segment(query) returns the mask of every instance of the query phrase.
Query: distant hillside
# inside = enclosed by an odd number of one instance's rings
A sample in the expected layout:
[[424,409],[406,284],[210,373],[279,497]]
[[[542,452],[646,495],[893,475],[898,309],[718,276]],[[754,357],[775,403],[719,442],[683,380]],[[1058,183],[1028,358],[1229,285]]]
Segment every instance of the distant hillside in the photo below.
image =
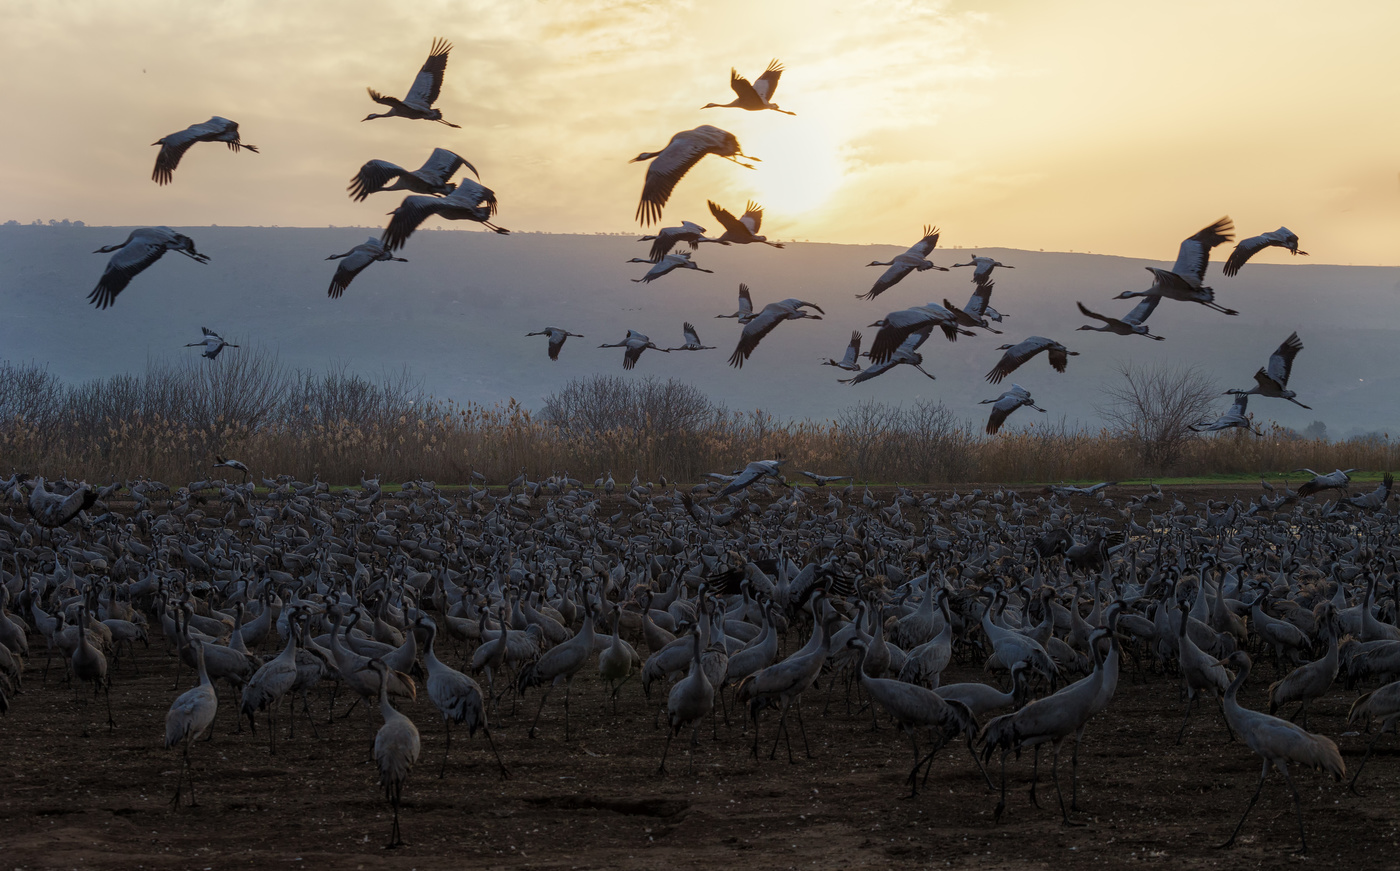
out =
[[[947,298],[962,306],[971,292],[970,269],[914,274],[873,302],[857,300],[880,272],[863,264],[888,258],[902,247],[791,243],[786,249],[704,245],[695,259],[716,274],[676,273],[649,285],[632,283],[647,267],[623,262],[648,248],[624,237],[419,231],[401,253],[412,262],[372,265],[338,301],[325,296],[336,263],[323,260],[365,240],[370,231],[351,228],[185,228],[212,260],[206,267],[171,254],[136,279],[109,311],[98,311],[85,301],[107,261],[93,249],[122,241],[130,228],[0,227],[0,359],[42,362],[65,380],[141,370],[149,358],[197,352],[180,347],[207,325],[240,345],[265,344],[294,366],[320,370],[333,361],[368,375],[408,367],[437,396],[488,403],[515,397],[530,408],[574,375],[621,372],[622,351],[597,349],[636,328],[663,346],[682,344],[681,323],[689,319],[715,351],[644,355],[633,375],[683,378],[739,411],[761,408],[777,416],[822,419],[859,400],[939,399],[972,420],[984,416],[978,401],[999,393],[982,379],[999,357],[996,346],[1034,334],[1050,336],[1081,352],[1059,376],[1040,358],[1013,375],[1051,414],[1012,417],[1014,426],[1054,419],[1096,427],[1100,389],[1121,361],[1189,363],[1213,373],[1221,387],[1250,387],[1253,373],[1291,330],[1298,330],[1306,347],[1295,364],[1292,385],[1313,412],[1276,400],[1253,400],[1256,417],[1300,429],[1322,419],[1333,437],[1374,430],[1400,433],[1400,268],[1318,266],[1270,252],[1230,280],[1211,267],[1210,279],[1223,303],[1243,313],[1231,318],[1195,305],[1165,302],[1150,321],[1165,343],[1081,331],[1076,299],[1103,313],[1124,314],[1134,303],[1110,299],[1122,290],[1147,288],[1146,261],[1110,256],[980,249],[1017,268],[998,271],[993,304],[1007,315],[1004,335],[929,341],[922,350],[936,381],[899,369],[857,388],[836,383],[838,371],[817,362],[842,353],[852,328],[874,338],[869,324],[891,311]],[[781,324],[740,371],[725,365],[740,328],[713,315],[733,312],[740,281],[752,287],[756,306],[795,295],[824,307],[826,319]],[[558,363],[548,361],[544,339],[523,334],[553,324],[587,336],[569,340]],[[967,259],[968,250],[936,251],[940,266]]]

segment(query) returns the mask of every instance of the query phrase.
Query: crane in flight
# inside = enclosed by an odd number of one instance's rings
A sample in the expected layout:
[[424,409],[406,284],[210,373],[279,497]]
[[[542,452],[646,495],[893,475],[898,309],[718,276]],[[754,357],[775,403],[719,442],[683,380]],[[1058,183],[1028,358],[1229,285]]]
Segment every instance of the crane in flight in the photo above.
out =
[[453,46],[444,39],[439,38],[434,40],[428,57],[416,76],[407,96],[402,100],[381,94],[372,88],[367,88],[368,94],[374,102],[390,107],[389,112],[368,115],[362,121],[379,118],[394,117],[435,121],[454,128],[460,127],[443,119],[441,110],[431,106],[439,97],[448,58]]
[[96,288],[89,294],[88,300],[102,310],[109,307],[134,278],[157,261],[168,251],[176,251],[200,263],[207,263],[210,258],[196,250],[192,239],[164,226],[143,228],[132,231],[122,244],[100,247],[93,253],[113,253]]
[[367,241],[342,254],[332,255],[325,260],[340,260],[327,292],[329,298],[339,299],[356,276],[374,262],[408,262],[407,259],[394,256],[378,238],[370,237]]
[[151,145],[161,145],[153,170],[152,179],[160,185],[169,184],[173,179],[173,174],[185,152],[197,142],[224,142],[231,151],[247,150],[259,154],[257,146],[241,143],[236,122],[215,115],[208,121],[193,125],[181,131],[164,136]]
[[1294,359],[1304,347],[1295,330],[1272,354],[1266,367],[1261,367],[1255,374],[1256,385],[1249,390],[1227,389],[1226,394],[1245,396],[1253,394],[1275,398],[1285,399],[1310,411],[1310,407],[1297,400],[1295,392],[1287,388]]
[[996,267],[1011,269],[1015,267],[1001,263],[993,258],[980,256],[973,254],[968,263],[955,263],[952,267],[975,267],[973,272],[972,281],[980,286],[991,282],[991,274]]
[[714,239],[704,238],[697,241],[720,243],[724,245],[737,244],[763,243],[779,249],[786,247],[782,243],[768,241],[765,236],[757,235],[761,227],[763,216],[763,207],[750,200],[742,217],[737,218],[730,212],[712,201],[707,201],[710,211],[725,229],[724,233]]
[[754,310],[749,287],[745,284],[741,283],[739,287],[738,298],[738,308],[735,313],[727,315],[716,315],[715,318],[737,318],[740,324],[746,324],[756,316]]
[[728,104],[709,103],[701,108],[739,108],[750,111],[773,110],[784,114],[795,115],[796,113],[779,108],[772,100],[784,68],[777,59],[773,59],[762,74],[752,83],[738,74],[736,68],[731,68],[730,86],[737,98]]
[[875,282],[870,291],[856,297],[862,299],[873,299],[899,282],[911,272],[916,270],[921,272],[933,269],[947,272],[947,268],[937,266],[927,259],[938,243],[940,230],[930,225],[925,225],[922,238],[904,252],[885,262],[873,261],[866,266],[883,266],[888,267]]
[[713,270],[704,269],[692,260],[689,251],[681,251],[674,253],[667,254],[658,261],[640,258],[633,258],[626,262],[653,263],[652,267],[640,279],[631,279],[635,283],[649,283],[667,275],[678,269],[688,269],[713,274]]
[[216,333],[206,327],[201,327],[203,338],[193,343],[187,343],[185,347],[203,347],[202,356],[207,359],[214,360],[225,347],[237,348],[241,346],[229,343]]
[[[803,301],[793,297],[779,302],[766,305],[761,312],[746,323],[736,348],[729,359],[729,363],[732,367],[741,368],[763,338],[771,332],[783,321],[807,318],[820,319],[826,313],[814,303]],[[814,315],[804,310],[809,307],[821,314]]]
[[1227,430],[1233,428],[1243,428],[1257,436],[1262,436],[1263,432],[1253,426],[1252,413],[1247,413],[1248,394],[1239,394],[1235,399],[1230,408],[1213,421],[1203,420],[1195,424],[1190,425],[1190,429],[1195,432],[1215,432]]
[[1069,356],[1077,356],[1079,352],[1070,351],[1060,343],[1042,336],[1031,336],[1019,343],[1002,345],[997,349],[1005,352],[996,366],[985,377],[989,383],[998,384],[1008,375],[1040,353],[1045,352],[1052,368],[1061,374],[1066,371]]
[[382,236],[385,247],[391,251],[402,247],[415,230],[431,216],[436,215],[447,220],[469,220],[479,222],[499,235],[507,235],[510,231],[494,224],[489,220],[497,212],[497,201],[493,191],[470,179],[464,179],[450,195],[443,197],[412,195],[404,198],[400,206],[389,213],[392,217]]
[[435,148],[423,165],[416,170],[410,171],[388,161],[373,159],[364,163],[347,188],[355,201],[363,201],[371,194],[383,191],[407,190],[414,193],[428,195],[450,195],[457,187],[451,180],[463,166],[479,179],[479,173],[471,163],[448,149]]
[[1042,413],[1046,413],[1046,409],[1036,406],[1029,391],[1019,385],[1012,383],[1011,388],[994,399],[983,400],[978,404],[992,404],[993,406],[986,428],[986,433],[992,435],[996,434],[1009,415],[1023,406],[1031,408]]
[[860,351],[863,335],[858,331],[853,331],[844,356],[840,361],[829,358],[823,361],[821,365],[830,365],[851,372],[860,372],[862,367],[859,363]]
[[722,498],[745,489],[765,477],[772,478],[781,483],[786,484],[780,473],[780,467],[789,461],[785,457],[771,460],[761,460],[750,462],[717,494]]
[[660,152],[643,152],[629,162],[651,161],[647,170],[640,202],[635,216],[644,227],[660,220],[663,208],[680,179],[708,153],[733,161],[744,168],[754,169],[753,165],[741,162],[738,158],[756,161],[760,160],[744,154],[736,137],[727,131],[708,125],[675,133]]
[[838,379],[840,383],[857,384],[870,380],[883,374],[898,365],[907,364],[912,366],[930,379],[935,379],[935,376],[922,368],[923,357],[916,350],[931,336],[933,324],[927,324],[907,337],[901,345],[884,361],[871,366],[848,379]]
[[685,342],[682,346],[665,350],[669,351],[695,351],[715,349],[715,346],[704,346],[699,339],[695,326],[689,322],[683,323],[683,331]]
[[958,334],[970,336],[975,334],[958,326],[954,315],[946,309],[934,303],[923,306],[890,313],[870,326],[880,328],[873,341],[868,356],[873,363],[884,363],[904,342],[910,335],[928,326],[936,326],[942,329],[948,341],[956,341]]
[[669,349],[661,348],[655,344],[646,336],[634,330],[629,329],[625,338],[618,343],[608,344],[601,344],[599,348],[625,348],[623,368],[629,370],[633,369],[643,352],[648,348],[663,352],[669,353]]
[[1233,223],[1227,215],[1181,242],[1177,259],[1170,270],[1153,267],[1144,267],[1155,277],[1152,285],[1147,291],[1124,291],[1114,298],[1123,299],[1138,297],[1165,297],[1173,300],[1198,303],[1227,315],[1238,315],[1237,311],[1222,306],[1215,302],[1213,289],[1203,284],[1211,249],[1233,239]]
[[1295,256],[1308,256],[1308,252],[1299,250],[1299,237],[1286,227],[1280,227],[1279,229],[1242,240],[1236,246],[1225,263],[1222,271],[1225,276],[1231,277],[1237,274],[1240,270],[1254,255],[1268,247],[1279,247],[1287,249]]
[[1081,313],[1087,317],[1102,321],[1104,326],[1083,325],[1076,329],[1113,333],[1117,335],[1141,335],[1151,339],[1161,341],[1166,337],[1151,334],[1144,323],[1160,302],[1161,296],[1147,296],[1122,319],[1101,315],[1086,308],[1081,301],[1076,303]]
[[643,235],[638,241],[653,241],[649,262],[660,262],[678,244],[682,242],[687,243],[691,251],[697,250],[699,242],[703,240],[706,229],[692,222],[682,221],[680,226],[663,228],[653,235]]
[[545,335],[548,339],[548,356],[551,361],[557,361],[561,350],[568,337],[584,338],[584,334],[575,334],[560,328],[549,326],[540,331],[527,333],[526,337]]

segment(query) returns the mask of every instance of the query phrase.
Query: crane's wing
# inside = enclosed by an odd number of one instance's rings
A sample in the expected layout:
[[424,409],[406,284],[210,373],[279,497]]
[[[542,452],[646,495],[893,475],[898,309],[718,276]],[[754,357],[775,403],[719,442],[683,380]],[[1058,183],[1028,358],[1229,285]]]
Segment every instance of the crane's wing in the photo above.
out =
[[381,190],[406,172],[402,167],[387,161],[374,159],[365,163],[351,180],[347,188],[355,201],[363,201],[371,194]]
[[634,368],[641,355],[646,349],[646,344],[642,343],[632,343],[627,346],[624,356],[623,367],[626,371]]
[[489,214],[493,216],[497,213],[498,203],[493,191],[476,181],[464,178],[450,196],[450,199],[459,203],[464,201],[475,207],[489,206]]
[[766,473],[763,468],[751,463],[735,478],[724,488],[720,491],[719,496],[723,497],[744,489],[756,481]]
[[415,230],[429,217],[438,213],[446,199],[437,197],[413,195],[405,197],[400,206],[391,212],[391,219],[382,236],[381,240],[386,250],[392,251],[402,247]]
[[1225,276],[1235,276],[1249,259],[1255,254],[1272,244],[1266,236],[1261,235],[1246,239],[1238,243],[1225,263],[1222,271]]
[[1141,302],[1130,311],[1121,321],[1131,325],[1139,325],[1145,322],[1159,304],[1162,297],[1158,295],[1151,295],[1142,298]]
[[738,75],[736,68],[731,68],[731,77],[730,84],[732,89],[741,102],[755,104],[755,107],[763,101],[752,84],[745,77]]
[[652,159],[647,171],[640,202],[635,216],[645,226],[660,219],[661,213],[675,186],[686,173],[709,152],[707,144],[694,137],[677,140],[674,136],[664,150],[656,157]]
[[1249,397],[1248,394],[1238,394],[1233,402],[1228,414],[1242,418],[1246,415],[1248,401]]
[[875,336],[868,356],[873,364],[887,361],[911,334],[925,326],[933,323],[933,319],[926,313],[915,309],[910,309],[892,313],[886,316],[884,325]]
[[854,366],[859,357],[862,340],[862,334],[858,331],[853,331],[842,362],[844,366]]
[[762,339],[774,330],[779,323],[786,319],[786,312],[780,309],[779,304],[769,304],[760,314],[745,325],[738,343],[728,362],[732,367],[741,368]]
[[433,43],[430,54],[417,75],[404,102],[429,107],[438,99],[449,54],[453,46],[444,39],[438,38]]
[[169,184],[173,179],[173,173],[184,154],[192,145],[201,140],[201,128],[205,125],[194,125],[189,128],[161,138],[157,142],[161,147],[156,159],[152,175],[152,179],[160,185]]
[[88,300],[100,309],[105,309],[114,303],[116,297],[123,291],[133,278],[162,257],[166,250],[164,246],[148,241],[129,242],[112,255],[96,287],[89,295]]
[[758,78],[753,86],[753,90],[765,101],[771,101],[775,93],[784,69],[782,65],[777,59],[773,59],[762,74]]
[[857,297],[863,299],[873,299],[898,283],[913,270],[914,266],[896,262],[885,270],[873,285],[870,291]]
[[1191,277],[1199,284],[1204,278],[1211,249],[1220,244],[1232,240],[1234,226],[1229,216],[1220,219],[1182,242],[1179,251],[1177,259],[1171,271],[1177,275]]
[[741,284],[739,288],[738,299],[739,310],[746,313],[753,313],[753,305],[749,287],[745,284]]
[[839,382],[854,385],[876,378],[900,364],[893,359],[884,362],[870,366],[848,379],[838,379]]
[[1066,372],[1069,353],[1067,349],[1057,344],[1051,344],[1047,346],[1048,348],[1048,358],[1051,365],[1054,370],[1060,373]]
[[549,334],[548,339],[548,351],[549,359],[553,361],[557,361],[559,357],[560,351],[568,336],[566,332],[560,331],[554,331]]
[[1286,385],[1290,376],[1293,362],[1298,353],[1304,348],[1295,330],[1271,356],[1267,368],[1268,376],[1281,385]]
[[931,225],[925,225],[923,238],[908,249],[907,253],[917,256],[923,260],[935,249],[939,239],[939,230]]
[[422,175],[430,175],[443,184],[447,183],[457,171],[464,166],[469,170],[479,179],[479,174],[475,167],[455,152],[440,147],[434,149],[427,161],[419,168],[418,173]]
[[912,354],[930,338],[934,324],[928,323],[911,332],[900,345],[896,353],[903,353]]
[[340,298],[356,276],[372,262],[373,258],[359,246],[341,259],[328,289],[328,298]]
[[687,345],[701,345],[696,329],[693,324],[686,321],[683,325],[683,332]]
[[990,297],[995,286],[994,280],[993,281],[979,282],[970,297],[967,305],[964,310],[975,317],[983,317],[990,302]]
[[985,430],[988,435],[995,435],[1007,418],[1014,411],[1021,406],[1017,400],[1003,395],[993,405]]
[[1105,316],[1090,310],[1081,302],[1077,301],[1076,304],[1081,312],[1084,316],[1102,321],[1106,323],[1111,323],[1114,319]]
[[201,327],[202,333],[206,338],[211,337],[222,342],[222,337],[215,332],[206,327]]
[[[1048,347],[1051,341],[1042,337],[1032,336],[1007,350],[997,364],[986,376],[986,380],[993,384],[997,384],[1023,364]],[[1064,371],[1062,365],[1058,371]]]
[[710,211],[726,230],[743,235],[749,235],[749,228],[730,212],[712,201],[706,201]]
[[746,226],[752,235],[756,235],[760,232],[764,208],[751,200],[746,203],[746,211],[739,221]]
[[680,234],[684,232],[684,227],[671,227],[661,229],[656,233],[650,253],[651,261],[659,262],[668,255],[678,241]]

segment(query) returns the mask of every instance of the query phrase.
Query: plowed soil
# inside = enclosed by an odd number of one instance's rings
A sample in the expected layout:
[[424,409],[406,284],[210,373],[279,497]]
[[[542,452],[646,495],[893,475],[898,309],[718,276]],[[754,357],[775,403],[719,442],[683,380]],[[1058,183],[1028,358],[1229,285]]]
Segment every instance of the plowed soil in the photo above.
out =
[[[299,714],[295,738],[287,740],[285,714],[275,756],[262,717],[256,734],[236,734],[232,697],[225,687],[212,741],[193,747],[197,807],[170,807],[181,757],[162,748],[164,713],[177,694],[175,661],[156,638],[151,647],[116,666],[111,697],[117,728],[108,732],[103,703],[63,685],[63,666],[56,662],[42,685],[43,647],[39,641],[23,692],[0,723],[0,856],[6,868],[719,868],[986,867],[990,868],[1275,866],[1296,861],[1297,829],[1290,793],[1281,777],[1272,774],[1235,847],[1219,851],[1258,782],[1259,759],[1243,745],[1228,742],[1219,713],[1199,707],[1180,747],[1173,744],[1183,711],[1174,678],[1137,675],[1128,662],[1113,705],[1090,725],[1080,754],[1079,826],[1062,825],[1046,755],[1042,754],[1038,808],[1027,797],[1032,758],[1008,759],[1008,809],[999,823],[992,820],[996,800],[963,745],[949,745],[937,756],[923,793],[907,799],[908,740],[883,717],[873,733],[870,713],[847,703],[844,685],[826,680],[804,700],[809,759],[794,720],[792,764],[780,742],[773,760],[774,713],[763,713],[757,760],[738,717],[703,728],[693,774],[687,772],[687,734],[672,743],[668,777],[656,773],[666,734],[652,724],[665,692],[647,702],[635,680],[624,687],[615,714],[590,663],[572,692],[571,739],[565,740],[562,690],[549,696],[535,740],[525,736],[541,696],[533,688],[513,715],[507,697],[492,730],[511,777],[502,781],[483,736],[457,731],[445,778],[438,778],[445,732],[425,692],[403,708],[423,733],[423,754],[406,787],[402,821],[406,847],[385,850],[391,820],[370,752],[379,717],[360,706],[346,719],[344,694],[329,724],[324,690],[312,695],[317,735]],[[1365,770],[1359,798],[1314,772],[1296,769],[1312,860],[1328,867],[1395,868],[1400,764],[1395,737],[1386,735]],[[1353,769],[1372,735],[1347,734],[1346,711],[1356,694],[1338,686],[1312,710],[1310,728],[1336,738]],[[1249,707],[1266,707],[1264,688],[1277,676],[1263,660],[1241,698]],[[983,679],[978,664],[957,661],[944,681]],[[465,651],[440,644],[441,658],[460,668]],[[1059,771],[1069,799],[1069,747]],[[784,649],[802,644],[794,632]],[[185,669],[178,690],[192,684]]]

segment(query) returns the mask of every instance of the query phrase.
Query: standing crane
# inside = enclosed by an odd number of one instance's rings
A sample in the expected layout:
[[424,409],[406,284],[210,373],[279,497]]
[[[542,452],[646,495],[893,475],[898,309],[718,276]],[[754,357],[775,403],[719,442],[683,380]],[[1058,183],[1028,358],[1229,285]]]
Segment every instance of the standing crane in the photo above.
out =
[[676,683],[669,692],[667,703],[667,737],[658,771],[662,775],[666,774],[665,763],[672,738],[688,724],[692,727],[689,760],[689,770],[693,773],[694,756],[698,746],[698,730],[703,718],[713,710],[715,688],[708,678],[702,665],[702,641],[700,631],[692,633],[693,655],[687,676]]
[[731,68],[730,86],[736,95],[736,99],[727,104],[709,103],[701,108],[739,108],[749,111],[771,110],[790,115],[797,114],[780,108],[772,100],[784,68],[777,59],[773,59],[756,81],[752,83],[738,74],[736,68]]
[[192,239],[166,226],[142,228],[132,231],[123,243],[99,248],[92,253],[113,253],[96,288],[89,294],[88,300],[100,309],[108,308],[134,278],[157,261],[168,251],[176,251],[200,263],[207,263],[210,258],[196,250]]
[[1277,230],[1245,239],[1238,243],[1225,263],[1222,271],[1225,276],[1230,277],[1236,275],[1245,264],[1257,253],[1269,247],[1278,247],[1286,249],[1295,256],[1308,256],[1308,252],[1299,250],[1299,237],[1286,227],[1281,227]]
[[1237,700],[1238,691],[1249,675],[1252,664],[1248,653],[1236,651],[1222,661],[1222,665],[1239,670],[1226,691],[1224,704],[1226,719],[1234,733],[1262,760],[1262,768],[1257,787],[1232,835],[1219,847],[1224,848],[1232,845],[1260,794],[1272,766],[1285,778],[1293,795],[1300,836],[1300,853],[1306,854],[1307,849],[1300,798],[1289,768],[1291,762],[1323,770],[1339,781],[1345,776],[1345,764],[1335,743],[1327,737],[1309,732],[1286,720],[1242,707]]
[[424,662],[427,674],[426,687],[429,698],[442,715],[446,734],[444,754],[439,777],[444,777],[451,741],[451,728],[453,724],[466,726],[470,738],[479,729],[483,731],[497,760],[502,779],[509,776],[491,735],[481,689],[473,679],[443,663],[435,656],[434,646],[437,630],[436,624],[428,618],[420,616],[415,623],[426,631]]
[[164,136],[151,145],[161,145],[151,178],[159,185],[165,185],[173,181],[173,174],[185,152],[197,142],[224,142],[231,151],[247,150],[259,154],[259,149],[255,146],[241,143],[237,123],[215,115],[208,121],[190,126],[184,130]]
[[339,299],[357,275],[374,262],[408,262],[407,258],[395,257],[378,238],[370,237],[367,241],[342,254],[332,255],[325,260],[341,260],[337,268],[327,292],[328,298]]
[[596,634],[592,608],[585,595],[585,617],[580,631],[570,639],[551,648],[533,662],[521,669],[517,682],[517,689],[522,696],[527,687],[543,686],[541,702],[528,734],[531,739],[535,737],[537,723],[551,689],[563,682],[565,686],[564,707],[565,711],[566,741],[570,739],[570,696],[572,681],[593,654]]
[[165,724],[165,749],[169,749],[178,744],[184,744],[182,765],[172,802],[172,807],[178,807],[184,781],[188,773],[190,784],[190,807],[198,806],[194,790],[192,773],[190,769],[190,751],[194,741],[211,729],[216,717],[218,706],[217,694],[206,668],[204,647],[202,643],[195,646],[199,681],[198,685],[182,693],[172,704],[167,713]]
[[925,225],[922,238],[904,252],[885,262],[873,261],[866,266],[883,266],[888,267],[867,293],[856,296],[860,299],[873,299],[899,282],[911,272],[916,270],[921,272],[932,269],[947,272],[947,268],[937,266],[927,259],[938,243],[940,230],[930,225]]
[[1287,387],[1293,362],[1303,346],[1295,330],[1271,355],[1267,367],[1260,368],[1255,374],[1256,386],[1247,391],[1235,389],[1227,390],[1226,393],[1242,396],[1254,394],[1275,398],[1283,398],[1306,409],[1311,409],[1296,399],[1296,393]]
[[371,659],[369,667],[378,674],[380,712],[385,722],[375,736],[373,752],[380,774],[380,782],[394,813],[390,842],[385,846],[392,848],[404,845],[400,830],[399,815],[403,786],[421,752],[421,742],[418,730],[409,718],[393,708],[388,697],[389,669],[381,660]]
[[368,94],[374,102],[390,107],[389,112],[368,115],[362,121],[390,117],[402,117],[412,119],[437,121],[455,129],[460,126],[443,119],[441,110],[431,106],[439,97],[448,57],[453,46],[444,39],[439,38],[434,40],[428,57],[416,76],[407,96],[402,100],[380,94],[372,88],[367,88]]
[[708,125],[702,126],[674,134],[664,148],[658,152],[643,152],[629,162],[652,161],[647,170],[640,202],[635,216],[644,227],[660,220],[662,211],[676,185],[687,172],[708,153],[733,161],[744,168],[755,169],[751,164],[742,163],[738,158],[757,161],[759,159],[744,155],[736,137],[727,131]]

